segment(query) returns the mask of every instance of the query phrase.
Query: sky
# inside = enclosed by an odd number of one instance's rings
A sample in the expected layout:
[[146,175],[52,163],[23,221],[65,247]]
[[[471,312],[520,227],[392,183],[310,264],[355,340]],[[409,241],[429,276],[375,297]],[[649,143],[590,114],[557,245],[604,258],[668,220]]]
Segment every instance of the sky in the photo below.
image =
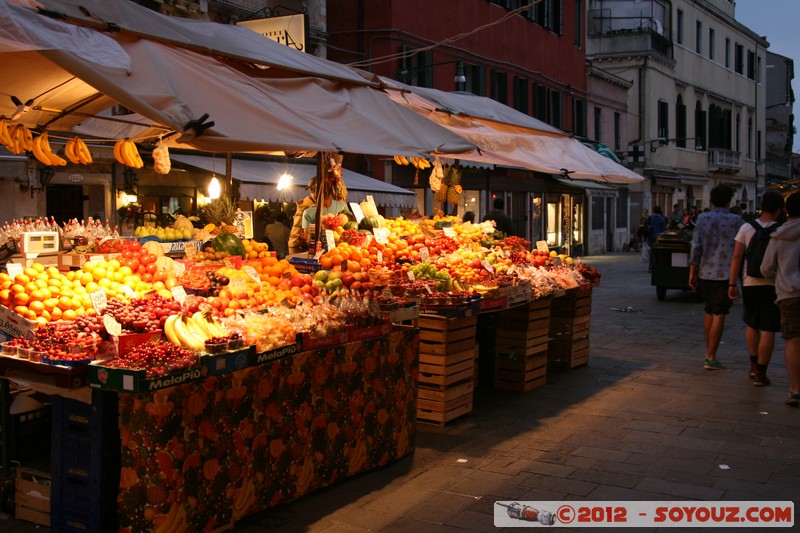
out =
[[[795,76],[792,85],[795,97],[794,112],[796,129],[800,130],[800,66],[800,39],[797,34],[800,29],[800,0],[736,0],[735,7],[735,19],[760,35],[766,37],[770,44],[769,51],[793,59]],[[800,152],[800,135],[796,133],[794,137],[793,152]]]

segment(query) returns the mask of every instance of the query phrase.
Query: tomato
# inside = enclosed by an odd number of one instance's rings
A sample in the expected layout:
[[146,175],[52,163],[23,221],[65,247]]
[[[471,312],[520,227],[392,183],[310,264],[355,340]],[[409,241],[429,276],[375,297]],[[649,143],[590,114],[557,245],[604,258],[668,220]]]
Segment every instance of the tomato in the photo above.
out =
[[139,268],[140,264],[140,262],[138,258],[133,257],[129,260],[128,261],[128,265],[133,272],[137,272]]
[[124,259],[129,259],[133,257],[133,253],[131,250],[127,249],[126,249],[121,252],[121,257]]
[[157,271],[157,266],[155,262],[148,262],[150,263],[146,263],[146,272],[151,274],[155,274]]
[[143,254],[140,260],[140,262],[146,265],[148,265],[157,261],[157,257],[153,254],[152,254],[146,253],[148,254]]

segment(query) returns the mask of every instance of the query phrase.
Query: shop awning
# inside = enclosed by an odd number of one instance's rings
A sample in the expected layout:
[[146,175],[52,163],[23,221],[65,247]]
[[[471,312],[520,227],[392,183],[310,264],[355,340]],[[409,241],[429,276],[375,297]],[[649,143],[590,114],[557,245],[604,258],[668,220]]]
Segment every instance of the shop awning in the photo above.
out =
[[[84,8],[83,27],[54,19],[27,8],[0,1],[0,76],[3,80],[3,92],[30,103],[30,109],[18,118],[27,126],[70,133],[75,125],[119,103],[144,118],[133,134],[138,141],[153,141],[165,133],[173,146],[178,136],[168,136],[174,132],[186,134],[178,146],[212,152],[294,152],[327,151],[385,155],[404,154],[425,154],[437,151],[458,153],[475,148],[472,143],[402,107],[389,102],[383,93],[349,68],[275,44],[247,29],[230,25],[203,23],[161,15],[127,0],[96,0],[62,1],[45,2],[50,10],[64,10],[77,19]],[[14,116],[17,107],[6,98],[0,100],[0,115]],[[106,22],[122,30],[102,33],[94,27],[106,28]],[[126,124],[126,116],[117,114],[106,119]]]
[[[309,192],[304,188],[316,174],[316,165],[296,162],[288,163],[238,158],[233,157],[231,176],[240,182],[240,198],[262,199],[270,201],[296,201],[306,196]],[[365,199],[370,194],[379,206],[417,208],[417,196],[411,191],[343,168],[343,179],[348,190],[348,202],[359,202]],[[221,173],[225,166],[224,160],[207,156],[184,154],[171,154],[172,162],[178,162],[211,172]],[[278,177],[287,172],[293,176],[292,186],[282,191],[277,190]]]
[[572,178],[614,183],[637,183],[643,181],[643,177],[593,150],[561,131],[538,120],[488,98],[465,93],[448,93],[432,89],[408,86],[381,77],[389,88],[387,92],[393,100],[411,109],[477,145],[478,149],[458,155],[458,159],[479,161],[512,167],[518,167],[551,174],[567,174]]
[[571,187],[587,190],[594,196],[603,196],[616,197],[618,196],[618,192],[617,188],[596,182],[585,180],[575,180],[560,178],[556,178],[556,181],[565,185]]

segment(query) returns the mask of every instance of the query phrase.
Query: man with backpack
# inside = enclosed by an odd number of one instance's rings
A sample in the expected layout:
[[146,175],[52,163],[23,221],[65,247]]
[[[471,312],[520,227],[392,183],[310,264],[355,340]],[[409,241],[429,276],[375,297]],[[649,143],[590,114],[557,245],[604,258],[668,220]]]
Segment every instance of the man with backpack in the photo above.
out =
[[738,299],[740,294],[736,284],[742,274],[742,294],[744,304],[743,321],[746,327],[745,334],[750,361],[749,376],[755,386],[765,386],[771,383],[766,373],[773,351],[776,332],[780,331],[780,313],[777,305],[774,281],[764,277],[761,272],[761,265],[772,234],[781,225],[776,221],[784,207],[783,195],[775,191],[767,191],[763,196],[761,202],[761,216],[757,219],[743,224],[736,235],[733,255],[730,266],[728,296],[733,300]]

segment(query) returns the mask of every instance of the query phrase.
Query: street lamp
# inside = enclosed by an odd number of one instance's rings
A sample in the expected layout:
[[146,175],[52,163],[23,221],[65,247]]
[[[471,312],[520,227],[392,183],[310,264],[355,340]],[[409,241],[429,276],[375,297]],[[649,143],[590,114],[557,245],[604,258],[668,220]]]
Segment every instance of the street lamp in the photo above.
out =
[[457,91],[463,91],[466,80],[464,65],[461,57],[454,60],[428,64],[424,64],[414,67],[410,67],[402,68],[396,72],[395,78],[407,84],[411,84],[412,79],[414,74],[418,72],[427,70],[439,66],[452,64],[456,64],[455,74],[453,78]]

